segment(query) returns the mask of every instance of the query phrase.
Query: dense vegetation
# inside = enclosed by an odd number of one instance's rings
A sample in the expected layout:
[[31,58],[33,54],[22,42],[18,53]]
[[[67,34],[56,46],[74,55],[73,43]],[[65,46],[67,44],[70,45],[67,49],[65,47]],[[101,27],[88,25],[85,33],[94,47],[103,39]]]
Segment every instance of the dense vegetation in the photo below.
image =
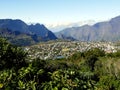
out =
[[26,52],[19,47],[14,46],[9,43],[4,39],[0,38],[0,89],[5,90],[120,90],[120,69],[119,65],[120,61],[120,51],[113,53],[106,54],[104,51],[97,48],[94,48],[88,51],[84,52],[80,52],[76,53],[67,59],[55,60],[41,60],[37,58],[31,62],[31,60],[27,58],[27,52]]

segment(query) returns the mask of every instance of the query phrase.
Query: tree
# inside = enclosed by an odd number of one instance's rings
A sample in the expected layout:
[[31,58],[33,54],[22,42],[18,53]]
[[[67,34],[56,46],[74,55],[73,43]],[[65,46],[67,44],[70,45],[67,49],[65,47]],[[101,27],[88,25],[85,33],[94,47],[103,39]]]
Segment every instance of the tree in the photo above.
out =
[[86,62],[85,60],[86,63],[93,72],[94,68],[95,63],[98,59],[98,57],[102,57],[105,56],[105,52],[102,50],[98,48],[94,48],[94,49],[89,50],[83,54],[85,54]]
[[6,41],[5,39],[1,38],[0,39],[0,69],[6,68],[10,68],[14,67],[19,68],[25,65],[26,65],[25,59],[27,54],[28,53],[24,52],[22,48],[15,46]]

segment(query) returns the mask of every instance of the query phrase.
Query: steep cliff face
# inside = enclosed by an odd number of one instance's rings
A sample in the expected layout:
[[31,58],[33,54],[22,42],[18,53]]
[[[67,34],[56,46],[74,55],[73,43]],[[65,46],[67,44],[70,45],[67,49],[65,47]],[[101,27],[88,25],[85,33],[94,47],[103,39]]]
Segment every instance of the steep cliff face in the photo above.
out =
[[38,36],[42,37],[44,39],[49,39],[47,40],[53,39],[57,39],[55,35],[43,25],[37,24],[33,25],[30,25],[29,28],[30,32],[32,32],[32,33],[37,35]]
[[55,35],[43,25],[39,24],[32,25],[28,25],[22,21],[20,20],[5,19],[1,19],[0,22],[0,36],[1,36],[8,39],[8,40],[14,44],[19,45],[29,45],[33,44],[37,42],[51,40],[57,39]]
[[99,22],[91,26],[90,25],[86,25],[79,27],[77,27],[67,28],[57,33],[56,32],[56,36],[59,38],[62,38],[63,36],[66,37],[71,37],[77,40],[84,41],[98,41],[102,40],[111,41],[116,41],[120,40],[120,16],[116,17],[112,19],[109,21],[103,22]]

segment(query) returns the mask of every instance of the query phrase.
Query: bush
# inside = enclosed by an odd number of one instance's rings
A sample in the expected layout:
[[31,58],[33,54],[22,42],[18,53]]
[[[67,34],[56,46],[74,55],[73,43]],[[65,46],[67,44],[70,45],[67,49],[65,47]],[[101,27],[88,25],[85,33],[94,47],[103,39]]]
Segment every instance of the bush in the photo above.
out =
[[6,68],[10,68],[14,67],[19,68],[26,65],[25,59],[27,54],[28,53],[24,52],[22,48],[14,46],[15,45],[12,45],[9,43],[4,39],[0,38],[0,69]]

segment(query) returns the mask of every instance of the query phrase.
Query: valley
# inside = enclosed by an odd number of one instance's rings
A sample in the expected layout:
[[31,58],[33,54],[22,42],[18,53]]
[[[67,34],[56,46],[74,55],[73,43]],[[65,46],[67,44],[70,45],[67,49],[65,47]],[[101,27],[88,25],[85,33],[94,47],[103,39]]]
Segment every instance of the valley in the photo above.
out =
[[0,0],[0,90],[120,90],[120,0]]
[[47,60],[51,59],[53,60],[66,58],[66,59],[71,56],[77,52],[84,52],[89,50],[93,48],[97,48],[101,49],[105,51],[105,53],[113,53],[117,52],[117,51],[119,48],[120,47],[115,45],[117,44],[110,42],[88,42],[72,41],[61,41],[57,40],[59,41],[55,40],[57,41],[52,41],[44,42],[39,44],[26,47],[25,46],[25,51],[29,52],[28,53],[28,57],[31,59],[40,58],[42,60]]

